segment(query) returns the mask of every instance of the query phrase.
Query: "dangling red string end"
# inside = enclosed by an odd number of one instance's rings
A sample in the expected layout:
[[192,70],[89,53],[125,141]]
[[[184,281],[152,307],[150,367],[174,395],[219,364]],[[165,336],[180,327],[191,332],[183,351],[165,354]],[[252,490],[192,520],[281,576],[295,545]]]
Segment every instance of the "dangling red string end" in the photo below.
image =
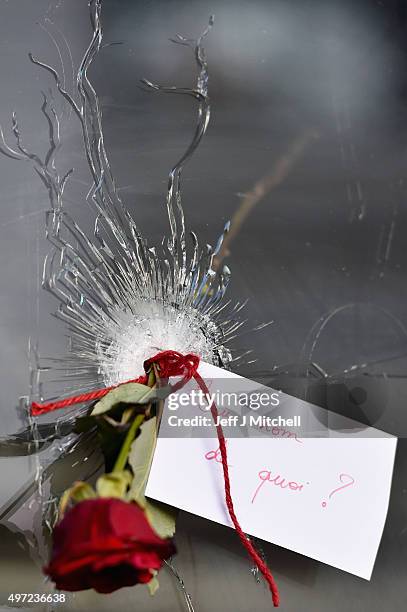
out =
[[[173,392],[183,387],[193,377],[204,394],[209,394],[209,390],[205,382],[197,371],[200,359],[197,355],[191,354],[183,355],[176,351],[167,350],[161,352],[144,362],[144,367],[146,374],[150,371],[152,366],[156,365],[160,378],[183,377],[172,388]],[[260,570],[270,589],[274,606],[278,608],[280,600],[278,589],[276,583],[270,570],[242,529],[235,513],[231,491],[226,444],[222,427],[218,424],[216,428],[222,462],[224,483],[225,500],[229,515],[242,544],[252,560]],[[100,399],[119,385],[52,402],[44,403],[32,402],[31,411],[32,416],[36,416],[56,410],[83,403],[92,402]],[[148,378],[147,374],[120,384],[126,384],[130,382],[137,382],[145,385]],[[212,402],[211,413],[215,423],[217,422],[218,412],[216,405]]]

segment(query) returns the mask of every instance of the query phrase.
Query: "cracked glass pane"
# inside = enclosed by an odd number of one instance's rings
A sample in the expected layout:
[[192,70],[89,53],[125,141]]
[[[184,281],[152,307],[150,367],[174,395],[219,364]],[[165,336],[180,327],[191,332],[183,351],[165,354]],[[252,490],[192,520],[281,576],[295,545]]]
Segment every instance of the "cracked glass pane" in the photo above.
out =
[[[82,407],[32,420],[28,410],[30,402],[65,397],[126,381],[142,373],[142,362],[157,348],[199,353],[203,358],[285,392],[400,437],[389,517],[373,579],[368,585],[336,571],[334,584],[372,612],[384,606],[383,584],[393,587],[390,609],[400,609],[403,592],[399,571],[406,553],[404,505],[407,347],[404,229],[405,170],[406,10],[402,2],[351,1],[311,2],[267,0],[206,2],[178,0],[75,2],[64,0],[1,0],[0,5],[0,151],[1,204],[0,209],[1,406],[0,457],[2,472],[0,495],[0,529],[9,552],[0,562],[6,581],[21,591],[18,577],[23,567],[28,579],[23,591],[44,592],[40,566],[45,560],[58,497],[72,481],[94,477],[103,463],[92,432],[78,438],[72,427]],[[233,533],[195,517],[180,514],[178,557],[170,563],[156,598],[128,591],[102,599],[81,593],[66,602],[66,610],[111,609],[112,601],[148,610],[186,609],[191,611],[262,609],[269,597],[251,576],[244,553],[235,549]],[[293,610],[302,605],[305,589],[310,609],[341,610],[344,603],[332,600],[332,569],[266,543],[261,550],[279,570]],[[228,579],[221,576],[227,563]]]

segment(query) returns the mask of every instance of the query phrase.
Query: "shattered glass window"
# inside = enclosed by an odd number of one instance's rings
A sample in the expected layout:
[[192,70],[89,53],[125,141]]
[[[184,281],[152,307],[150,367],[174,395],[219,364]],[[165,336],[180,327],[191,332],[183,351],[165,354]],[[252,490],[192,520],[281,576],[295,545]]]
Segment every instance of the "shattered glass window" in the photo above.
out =
[[[36,420],[29,417],[29,402],[66,397],[135,378],[153,348],[199,353],[203,359],[325,408],[400,437],[389,515],[374,576],[369,584],[294,553],[264,543],[264,554],[278,568],[293,610],[302,604],[305,592],[310,609],[342,610],[343,598],[332,599],[333,586],[355,601],[363,600],[369,610],[401,608],[400,570],[405,556],[405,411],[407,356],[405,249],[406,44],[407,10],[401,1],[321,2],[216,0],[212,2],[106,0],[102,3],[60,0],[0,1],[0,184],[1,369],[0,494],[0,530],[8,552],[0,564],[5,583],[20,591],[19,574],[27,574],[26,592],[44,592],[41,572],[58,497],[73,480],[91,478],[102,466],[92,432],[79,438],[72,427],[82,408]],[[102,600],[90,593],[77,594],[65,605],[68,610],[111,609],[112,603],[158,610],[216,610],[247,610],[247,599],[256,610],[268,605],[267,595],[228,530],[181,512],[179,523],[180,554],[169,567],[156,598],[126,590]]]

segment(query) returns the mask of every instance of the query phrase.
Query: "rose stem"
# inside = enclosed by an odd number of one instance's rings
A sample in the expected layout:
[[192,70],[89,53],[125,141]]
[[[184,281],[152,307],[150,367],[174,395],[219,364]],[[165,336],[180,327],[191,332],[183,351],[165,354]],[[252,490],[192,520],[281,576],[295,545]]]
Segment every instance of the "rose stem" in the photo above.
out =
[[[125,439],[113,468],[113,472],[119,472],[123,470],[127,462],[128,457],[130,450],[131,445],[135,438],[137,432],[144,420],[146,415],[145,414],[138,414],[135,418],[128,431]],[[148,377],[148,386],[153,387],[155,383],[155,375],[152,369]]]
[[131,445],[135,438],[136,434],[138,430],[145,418],[145,414],[138,414],[135,418],[127,434],[117,459],[114,465],[113,469],[113,473],[122,471],[126,465]]

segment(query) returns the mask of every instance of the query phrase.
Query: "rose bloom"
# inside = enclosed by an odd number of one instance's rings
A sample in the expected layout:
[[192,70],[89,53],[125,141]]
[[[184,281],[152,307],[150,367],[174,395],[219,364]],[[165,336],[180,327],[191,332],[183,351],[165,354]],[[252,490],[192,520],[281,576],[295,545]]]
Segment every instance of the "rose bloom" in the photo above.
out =
[[51,561],[44,571],[55,582],[57,590],[76,591],[92,588],[100,593],[110,593],[122,587],[149,582],[153,576],[151,570],[159,570],[165,560],[176,552],[171,539],[163,540],[154,532],[141,508],[136,503],[128,503],[116,498],[98,498],[80,502],[67,512],[64,517],[56,526],[53,533],[53,548]]

